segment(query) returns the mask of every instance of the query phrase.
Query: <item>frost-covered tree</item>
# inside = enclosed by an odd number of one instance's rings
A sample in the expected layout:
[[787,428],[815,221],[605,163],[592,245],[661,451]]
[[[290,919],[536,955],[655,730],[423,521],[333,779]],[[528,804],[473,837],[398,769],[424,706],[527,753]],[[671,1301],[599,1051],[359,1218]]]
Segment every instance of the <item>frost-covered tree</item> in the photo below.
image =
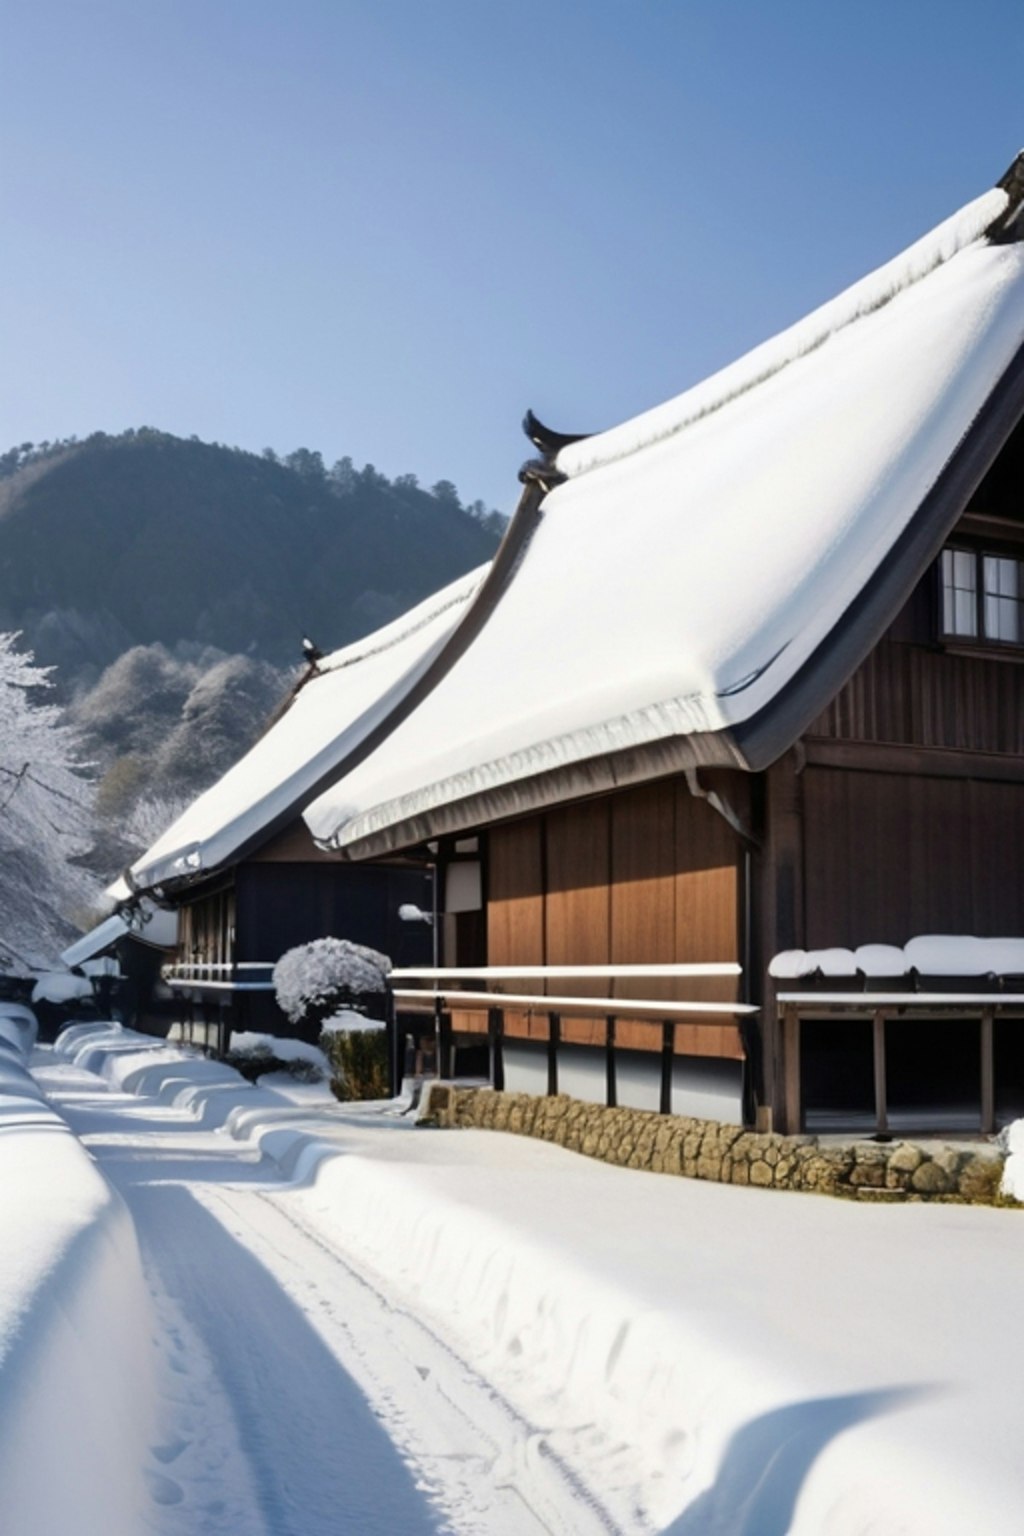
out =
[[70,914],[94,904],[100,891],[94,878],[75,862],[91,845],[92,787],[79,763],[77,736],[65,723],[60,708],[36,701],[38,692],[50,686],[46,670],[35,666],[31,653],[18,650],[18,634],[0,633],[0,968],[23,972],[36,962],[49,963],[76,932]]

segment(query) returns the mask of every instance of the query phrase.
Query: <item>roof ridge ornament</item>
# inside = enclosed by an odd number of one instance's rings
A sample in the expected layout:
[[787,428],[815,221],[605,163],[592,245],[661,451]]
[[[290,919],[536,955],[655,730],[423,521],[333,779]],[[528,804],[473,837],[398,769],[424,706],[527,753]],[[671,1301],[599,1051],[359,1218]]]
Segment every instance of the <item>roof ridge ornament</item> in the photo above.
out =
[[1006,210],[995,219],[985,233],[992,243],[1010,243],[1024,238],[1024,150],[1021,150],[996,185],[1007,194],[1008,202]]
[[572,434],[559,433],[543,424],[531,409],[527,410],[522,422],[522,431],[540,452],[541,458],[528,460],[519,471],[520,482],[525,484],[531,481],[540,482],[547,491],[565,480],[566,476],[555,468],[558,454],[564,448],[584,440],[593,434],[588,433]]

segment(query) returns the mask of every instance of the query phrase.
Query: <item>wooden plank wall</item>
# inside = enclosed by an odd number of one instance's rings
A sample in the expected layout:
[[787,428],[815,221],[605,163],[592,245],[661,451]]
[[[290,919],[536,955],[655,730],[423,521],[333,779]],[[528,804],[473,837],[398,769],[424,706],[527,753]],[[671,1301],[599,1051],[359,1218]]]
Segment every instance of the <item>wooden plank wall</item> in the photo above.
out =
[[[741,960],[741,882],[739,841],[720,815],[690,793],[684,780],[667,780],[550,812],[489,831],[488,838],[488,964],[611,964]],[[611,996],[736,1001],[739,992],[735,980],[673,981],[643,980],[614,982]],[[736,1026],[714,1022],[677,1025],[677,1048],[681,1053],[743,1057]],[[641,1019],[620,1021],[616,1038],[626,1048],[661,1049],[661,1026]],[[603,1044],[604,1021],[564,1018],[562,1038],[578,1043]],[[546,1022],[509,1017],[507,1032],[546,1038]],[[579,995],[602,995],[607,983],[581,980],[549,987]],[[746,797],[745,778],[736,774],[735,793]]]
[[811,737],[1024,755],[1024,666],[1014,659],[958,654],[928,646],[883,639],[806,733]]
[[972,933],[992,936],[1024,932],[1024,868],[1019,855],[1024,843],[1024,785],[980,780],[809,767],[802,776],[804,813],[803,886],[805,948],[887,941],[901,945],[914,935],[928,933]]

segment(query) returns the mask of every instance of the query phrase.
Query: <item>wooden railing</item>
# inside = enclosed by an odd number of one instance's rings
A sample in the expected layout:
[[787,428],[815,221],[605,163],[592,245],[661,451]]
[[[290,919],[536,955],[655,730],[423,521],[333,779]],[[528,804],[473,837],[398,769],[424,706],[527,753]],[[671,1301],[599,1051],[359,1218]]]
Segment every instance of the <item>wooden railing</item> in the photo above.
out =
[[[547,1022],[548,1093],[558,1093],[558,1060],[563,1013],[603,1018],[607,1103],[617,1103],[616,1062],[616,1028],[618,1021],[644,1019],[662,1026],[660,1105],[662,1113],[670,1112],[676,1023],[709,1018],[743,1019],[759,1012],[756,1006],[746,1003],[575,995],[571,992],[500,991],[480,983],[537,981],[608,980],[735,978],[742,974],[741,966],[732,962],[560,966],[554,965],[406,968],[394,969],[388,978],[392,1010],[430,1009],[434,1017],[437,1075],[443,1079],[452,1075],[453,1050],[452,1011],[486,1010],[493,1086],[500,1091],[504,1086],[505,1010],[539,1016]],[[394,1029],[393,1069],[396,1091],[400,1074],[398,1028]]]
[[[193,990],[207,992],[268,992],[274,989],[272,974],[275,962],[238,962],[230,963],[192,962],[168,965],[162,968],[162,979],[175,991]],[[255,979],[254,972],[266,972],[262,979]]]

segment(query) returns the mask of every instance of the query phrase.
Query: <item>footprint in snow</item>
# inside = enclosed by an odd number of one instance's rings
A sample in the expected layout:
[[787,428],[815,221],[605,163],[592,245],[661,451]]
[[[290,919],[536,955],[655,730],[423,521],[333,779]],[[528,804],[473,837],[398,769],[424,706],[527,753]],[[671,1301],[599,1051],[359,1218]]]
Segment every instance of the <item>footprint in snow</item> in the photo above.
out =
[[146,1470],[146,1479],[150,1495],[155,1503],[164,1506],[176,1505],[182,1502],[184,1498],[184,1492],[180,1484],[158,1472]]
[[178,1458],[192,1443],[189,1439],[180,1438],[168,1442],[164,1444],[151,1447],[151,1452],[155,1458],[166,1466]]

